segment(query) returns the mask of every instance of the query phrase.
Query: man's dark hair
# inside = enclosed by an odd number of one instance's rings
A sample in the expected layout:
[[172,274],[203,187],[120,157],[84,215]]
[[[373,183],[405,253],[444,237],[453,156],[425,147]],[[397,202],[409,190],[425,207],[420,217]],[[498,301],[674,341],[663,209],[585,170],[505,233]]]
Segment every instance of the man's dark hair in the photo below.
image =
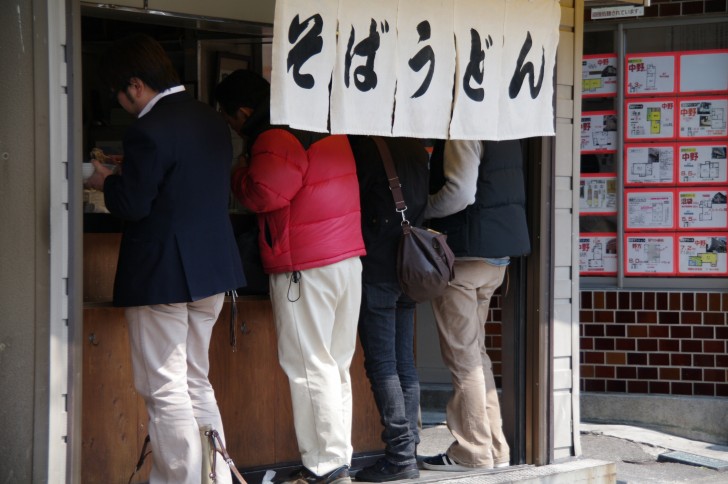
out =
[[225,113],[233,117],[239,108],[250,108],[254,110],[263,104],[268,102],[270,97],[270,86],[267,80],[253,71],[247,70],[236,70],[225,77],[215,88],[215,98]]
[[143,81],[146,85],[157,92],[161,92],[169,88],[180,84],[179,76],[172,65],[171,61],[161,45],[150,36],[143,34],[133,34],[114,42],[100,61],[100,73],[102,80],[114,91],[122,91],[128,86],[131,78],[136,77]]

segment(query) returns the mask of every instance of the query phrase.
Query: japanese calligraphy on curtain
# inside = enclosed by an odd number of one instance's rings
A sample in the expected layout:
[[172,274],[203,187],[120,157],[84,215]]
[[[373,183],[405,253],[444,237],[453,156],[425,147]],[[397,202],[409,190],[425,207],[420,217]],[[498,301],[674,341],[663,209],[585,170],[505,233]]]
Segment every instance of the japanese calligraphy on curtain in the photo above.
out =
[[554,135],[553,78],[559,29],[560,9],[558,0],[394,0],[277,0],[275,14],[273,48],[271,122],[321,132],[440,138],[502,140]]

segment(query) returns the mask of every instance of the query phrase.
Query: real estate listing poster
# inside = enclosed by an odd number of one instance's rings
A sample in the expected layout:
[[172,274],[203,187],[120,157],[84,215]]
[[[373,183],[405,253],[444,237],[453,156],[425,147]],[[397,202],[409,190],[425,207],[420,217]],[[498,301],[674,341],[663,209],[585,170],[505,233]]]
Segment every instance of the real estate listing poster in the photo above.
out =
[[644,99],[630,99],[625,102],[625,141],[653,141],[675,139],[675,98],[656,99],[642,98]]
[[618,262],[617,257],[617,233],[582,233],[579,238],[580,272],[581,275],[599,275],[603,276],[616,275]]
[[726,255],[726,241],[728,233],[715,234],[698,233],[700,234],[682,234],[678,236],[678,274],[693,276],[723,276],[728,275],[728,267]]
[[614,97],[617,93],[617,58],[616,54],[601,54],[599,55],[584,55],[582,59],[582,97]]
[[625,193],[624,226],[625,230],[639,230],[643,231],[664,230],[675,230],[675,190],[665,190],[627,189]]
[[617,130],[618,126],[617,121],[616,111],[601,111],[597,112],[586,112],[582,113],[581,126],[581,153],[592,153],[615,152],[617,148]]
[[675,145],[655,143],[653,144],[629,144],[625,146],[625,160],[624,181],[626,186],[635,185],[662,185],[675,183]]
[[624,248],[625,252],[624,263],[624,271],[626,276],[647,275],[671,275],[675,274],[674,253],[674,235],[668,235],[643,233],[645,234],[630,234],[625,237]]
[[625,95],[630,96],[663,95],[668,95],[676,93],[676,58],[674,53],[646,53],[642,54],[628,54],[625,58],[626,63],[625,82]]
[[582,174],[580,182],[580,213],[592,215],[601,214],[615,214],[617,211],[617,186],[615,173],[607,173],[603,174]]
[[679,208],[678,219],[678,229],[696,229],[721,230],[728,229],[728,218],[726,210],[727,193],[726,189],[705,190],[687,189],[680,189],[678,192]]
[[679,139],[728,138],[728,126],[727,122],[728,108],[728,97],[722,96],[720,97],[682,98],[678,99],[679,105]]
[[706,142],[704,143],[678,143],[677,147],[678,163],[678,184],[698,185],[728,184],[728,164],[727,160],[728,142]]

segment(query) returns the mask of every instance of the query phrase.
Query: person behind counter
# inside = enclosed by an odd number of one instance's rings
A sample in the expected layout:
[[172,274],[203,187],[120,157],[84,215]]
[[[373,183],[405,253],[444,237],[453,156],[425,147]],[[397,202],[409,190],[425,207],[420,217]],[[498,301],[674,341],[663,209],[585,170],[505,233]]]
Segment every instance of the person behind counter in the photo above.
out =
[[277,482],[348,484],[351,459],[352,396],[349,370],[356,344],[357,322],[361,297],[361,256],[366,255],[361,232],[359,192],[355,162],[346,136],[318,134],[269,125],[270,88],[267,81],[253,71],[239,70],[228,75],[215,89],[215,96],[222,108],[223,116],[237,133],[247,138],[249,150],[233,173],[233,191],[241,203],[258,215],[260,231],[259,243],[264,270],[270,274],[269,283],[278,340],[279,363],[290,381],[294,426],[303,467]]
[[[230,130],[211,107],[193,99],[184,89],[162,47],[149,36],[131,35],[113,44],[102,61],[100,73],[122,107],[139,118],[128,128],[123,140],[124,158],[122,174],[116,175],[96,161],[96,173],[86,181],[87,186],[104,192],[105,204],[111,214],[125,220],[114,286],[113,305],[126,308],[135,387],[144,399],[149,416],[149,431],[153,462],[149,483],[198,483],[211,469],[202,469],[201,426],[210,425],[224,439],[223,426],[213,389],[208,379],[209,361],[208,351],[212,330],[223,305],[225,292],[245,285],[245,280],[228,213],[231,149]],[[230,470],[222,458],[218,458],[215,470],[218,483],[232,483]]]

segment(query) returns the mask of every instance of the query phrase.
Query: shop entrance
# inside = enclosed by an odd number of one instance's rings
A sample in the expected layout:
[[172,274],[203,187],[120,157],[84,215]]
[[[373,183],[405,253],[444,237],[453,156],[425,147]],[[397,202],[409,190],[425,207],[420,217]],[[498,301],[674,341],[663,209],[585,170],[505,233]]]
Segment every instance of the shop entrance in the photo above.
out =
[[[532,249],[531,256],[511,259],[506,280],[493,298],[486,324],[486,345],[494,367],[496,382],[499,388],[504,431],[511,447],[512,461],[519,464],[535,462],[538,439],[546,439],[550,419],[543,418],[535,409],[550,405],[550,400],[536,390],[544,390],[543,382],[548,382],[548,374],[540,369],[548,368],[550,331],[541,331],[551,312],[549,277],[543,277],[544,266],[551,258],[551,247],[543,231],[549,224],[544,218],[550,214],[542,208],[551,195],[550,185],[540,182],[551,177],[548,143],[540,138],[524,140],[524,164],[526,168],[527,210]],[[446,399],[449,394],[450,374],[441,359],[437,331],[431,307],[428,303],[419,305],[417,313],[417,364],[423,391],[431,393],[427,400],[444,412]],[[541,459],[549,458],[544,454]]]
[[[511,446],[512,462],[517,463],[548,463],[552,420],[549,377],[550,357],[550,324],[552,300],[550,265],[552,260],[551,233],[552,167],[553,154],[550,140],[536,138],[525,141],[529,224],[533,250],[529,257],[512,261],[507,282],[501,290],[489,321],[500,323],[500,328],[492,334],[490,348],[500,354],[497,377],[502,390],[501,398],[505,432]],[[132,121],[120,107],[113,105],[94,78],[94,65],[109,42],[132,31],[148,33],[159,40],[168,51],[187,89],[203,102],[211,102],[211,88],[225,73],[235,69],[248,67],[265,72],[272,27],[240,22],[212,22],[185,16],[158,16],[131,9],[113,10],[84,6],[81,10],[83,129],[82,149],[85,157],[96,146],[111,154],[120,149],[124,129]],[[102,354],[97,350],[106,342],[124,339],[124,321],[108,306],[116,257],[119,226],[92,200],[84,200],[83,235],[87,248],[84,252],[84,335],[88,335],[90,347],[85,349],[85,357],[96,358],[97,365],[111,361],[123,378],[129,378],[130,368],[123,368],[128,349],[122,342]],[[418,311],[418,333],[417,356],[423,383],[447,383],[450,375],[442,365],[431,310],[424,304]],[[123,422],[138,422],[118,462],[107,462],[97,469],[87,466],[81,472],[109,473],[109,465],[118,465],[122,474],[134,462],[144,436],[146,411],[127,387],[118,403],[123,407]],[[263,338],[251,353],[242,357],[262,359],[269,368],[277,367],[276,358],[261,350],[272,346],[275,336],[265,322],[270,319],[269,301],[256,300],[246,303],[251,315],[247,322],[249,329]],[[377,410],[368,396],[361,406],[355,433],[355,452],[370,452],[380,448]],[[286,393],[285,383],[278,375],[272,378],[274,390],[262,391],[263,380],[247,374],[235,382],[220,382],[229,391],[233,391],[231,383],[244,382],[258,390],[249,396],[236,392],[235,399],[275,399]],[[285,465],[296,453],[294,439],[289,444],[269,449],[250,462],[236,462],[242,467]],[[90,415],[84,407],[84,447],[96,436],[86,432],[95,425],[99,436],[113,436],[124,429],[105,426],[106,418]],[[284,404],[272,412],[283,416],[269,427],[283,441],[289,433],[290,409]],[[267,444],[250,441],[241,452],[261,451]],[[368,395],[368,382],[360,371],[357,390]],[[227,365],[247,365],[224,357],[219,357],[217,363]],[[84,378],[84,391],[94,388],[94,379]],[[243,150],[238,137],[233,136],[235,154]],[[94,279],[91,270],[106,274],[106,278]],[[361,360],[355,360],[352,367],[363,367]],[[114,442],[95,442],[109,446],[110,453]],[[230,350],[221,344],[218,349],[222,352]],[[239,209],[231,200],[231,210]]]

